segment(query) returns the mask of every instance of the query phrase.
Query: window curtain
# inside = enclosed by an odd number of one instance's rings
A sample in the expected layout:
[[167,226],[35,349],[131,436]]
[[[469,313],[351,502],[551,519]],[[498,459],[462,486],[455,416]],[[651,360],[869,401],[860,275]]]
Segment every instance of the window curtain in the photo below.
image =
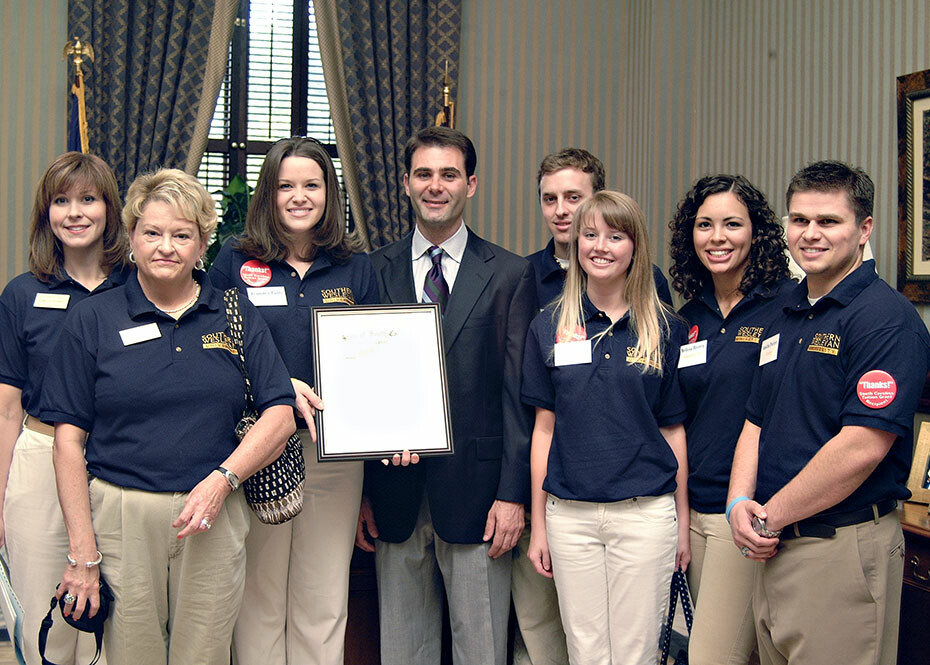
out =
[[112,167],[123,192],[137,175],[161,167],[185,168],[200,107],[216,0],[69,0],[68,34],[90,42],[96,54],[95,62],[85,69],[86,98],[90,151],[100,156]]
[[[315,0],[326,83],[341,155],[351,155],[352,169],[345,171],[345,180],[359,233],[371,249],[393,242],[412,228],[412,216],[402,182],[404,144],[413,133],[434,123],[436,115],[441,109],[444,62],[448,58],[454,100],[456,86],[461,20],[461,0]],[[330,3],[335,7],[335,13],[325,11]]]

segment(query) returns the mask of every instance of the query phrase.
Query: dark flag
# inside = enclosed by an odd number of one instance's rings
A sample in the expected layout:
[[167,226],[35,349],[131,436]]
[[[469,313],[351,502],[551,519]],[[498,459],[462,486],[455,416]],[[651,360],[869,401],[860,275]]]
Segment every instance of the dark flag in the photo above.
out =
[[71,95],[71,110],[68,128],[67,147],[67,151],[72,151],[81,152],[81,142],[79,116],[79,108],[77,96],[73,93]]

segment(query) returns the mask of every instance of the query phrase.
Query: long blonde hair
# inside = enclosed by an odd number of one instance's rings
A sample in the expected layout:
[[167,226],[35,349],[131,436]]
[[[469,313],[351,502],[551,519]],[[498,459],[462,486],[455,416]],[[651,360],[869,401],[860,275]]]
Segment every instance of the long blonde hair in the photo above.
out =
[[[632,240],[634,249],[624,286],[624,298],[629,307],[630,329],[637,342],[632,361],[641,365],[645,374],[651,368],[661,374],[663,357],[662,342],[669,327],[667,310],[659,299],[655,286],[645,216],[635,200],[623,193],[605,190],[595,193],[574,211],[570,243],[570,262],[564,287],[554,312],[558,317],[556,329],[557,339],[572,339],[576,330],[584,327],[582,298],[587,286],[587,276],[578,262],[578,238],[582,228],[593,226],[593,214],[599,214],[607,226],[623,233]],[[596,342],[609,328],[593,338]]]

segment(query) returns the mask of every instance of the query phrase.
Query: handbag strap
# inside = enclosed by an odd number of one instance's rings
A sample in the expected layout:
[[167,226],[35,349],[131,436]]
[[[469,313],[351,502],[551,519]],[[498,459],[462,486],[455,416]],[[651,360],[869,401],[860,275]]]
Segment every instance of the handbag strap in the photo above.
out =
[[669,607],[664,629],[662,633],[661,655],[660,664],[666,665],[668,660],[672,630],[678,602],[680,597],[689,635],[692,629],[693,615],[687,581],[684,571],[679,567],[673,574],[670,587]]
[[224,300],[226,317],[230,332],[230,336],[236,349],[239,362],[239,368],[245,383],[246,410],[250,411],[254,410],[254,403],[252,395],[251,385],[244,358],[244,347],[242,317],[239,302],[239,292],[237,288],[231,288],[224,291]]

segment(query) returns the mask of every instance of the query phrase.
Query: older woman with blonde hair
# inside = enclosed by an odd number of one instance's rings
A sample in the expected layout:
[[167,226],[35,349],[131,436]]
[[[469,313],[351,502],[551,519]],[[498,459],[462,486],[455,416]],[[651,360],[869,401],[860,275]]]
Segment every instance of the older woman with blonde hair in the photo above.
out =
[[600,191],[582,203],[574,213],[571,231],[569,269],[561,296],[537,315],[529,330],[524,354],[522,399],[537,410],[531,448],[532,533],[528,555],[538,573],[555,579],[571,665],[622,663],[644,665],[656,662],[659,626],[667,607],[670,581],[676,566],[687,567],[689,558],[686,442],[682,423],[686,414],[676,375],[679,347],[685,340],[684,324],[661,303],[655,289],[644,213],[632,198],[618,192]]
[[222,292],[213,287],[202,269],[202,257],[217,220],[213,201],[196,178],[177,170],[166,169],[138,177],[127,194],[123,217],[129,236],[130,259],[136,266],[125,285],[77,306],[67,319],[43,389],[41,418],[55,424],[54,460],[59,497],[71,545],[58,594],[66,600],[65,611],[77,616],[99,608],[98,584],[101,573],[111,587],[114,597],[104,642],[111,662],[137,664],[228,663],[231,635],[244,588],[245,544],[250,515],[238,483],[277,457],[294,428],[294,390],[266,326],[248,302],[241,302],[244,355],[259,419],[239,444],[233,431],[246,403],[237,350],[230,338]]
[[[12,585],[24,608],[24,655],[28,665],[40,665],[36,636],[60,576],[63,549],[69,544],[57,498],[52,463],[52,428],[38,420],[41,387],[45,371],[67,313],[83,300],[122,284],[126,278],[126,236],[120,221],[121,201],[112,169],[99,157],[70,151],[53,160],[38,183],[29,231],[29,271],[12,279],[0,296],[0,510],[0,543],[6,544]],[[47,640],[47,656],[60,665],[90,662],[95,649],[94,639],[59,621],[53,625]]]

